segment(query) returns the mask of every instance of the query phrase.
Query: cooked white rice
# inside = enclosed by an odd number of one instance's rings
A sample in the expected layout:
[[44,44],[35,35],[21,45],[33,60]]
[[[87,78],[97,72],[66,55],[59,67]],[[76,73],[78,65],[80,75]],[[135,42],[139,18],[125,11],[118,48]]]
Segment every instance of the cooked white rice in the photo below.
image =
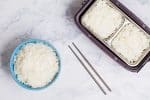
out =
[[96,0],[96,1],[88,10],[82,17],[81,21],[84,26],[99,39],[101,40],[102,39],[108,38],[111,34],[115,32],[117,28],[118,29],[121,26],[124,20],[121,14],[118,10],[114,8],[109,4],[107,0]]
[[149,37],[135,25],[131,23],[129,24],[128,24],[121,30],[116,38],[112,41],[112,45],[114,49],[131,63],[134,63],[138,61],[143,54],[144,56],[146,52],[143,52],[150,49],[150,37]]
[[23,47],[19,53],[16,57],[15,66],[15,73],[17,74],[18,78],[18,80],[34,88],[42,87],[48,84],[53,79],[55,75],[58,71],[58,60],[55,53],[52,48],[49,47],[41,43],[35,43],[37,44],[30,43]]

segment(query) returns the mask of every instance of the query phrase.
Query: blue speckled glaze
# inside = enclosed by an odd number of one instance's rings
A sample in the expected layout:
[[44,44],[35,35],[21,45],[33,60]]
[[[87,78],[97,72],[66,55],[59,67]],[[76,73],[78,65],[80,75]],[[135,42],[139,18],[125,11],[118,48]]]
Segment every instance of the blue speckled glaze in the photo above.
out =
[[[27,41],[23,42],[17,46],[12,54],[10,61],[10,66],[11,74],[14,80],[21,86],[27,89],[32,90],[40,90],[45,88],[52,84],[56,79],[57,78],[61,68],[60,56],[59,55],[55,48],[49,43],[43,40],[35,39],[28,39]],[[26,84],[25,84],[18,80],[17,75],[14,71],[14,66],[15,68],[14,64],[16,59],[17,54],[19,53],[22,48],[29,44],[30,43],[35,43],[33,44],[40,43],[41,43],[53,49],[56,54],[58,60],[58,64],[59,68],[57,73],[56,73],[54,77],[48,84],[43,87],[34,88]]]

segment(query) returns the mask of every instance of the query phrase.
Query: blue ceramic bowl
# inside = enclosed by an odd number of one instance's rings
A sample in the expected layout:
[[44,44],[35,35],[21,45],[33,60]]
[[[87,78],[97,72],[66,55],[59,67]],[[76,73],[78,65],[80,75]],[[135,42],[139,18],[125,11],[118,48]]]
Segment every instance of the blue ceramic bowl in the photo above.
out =
[[[14,80],[21,86],[27,89],[32,90],[38,90],[43,89],[47,87],[53,83],[56,79],[57,78],[60,71],[61,66],[60,57],[58,53],[54,47],[49,43],[43,40],[35,39],[30,39],[28,40],[24,42],[23,42],[17,46],[12,54],[10,61],[10,66],[11,74]],[[14,71],[15,64],[14,66],[15,60],[17,55],[23,47],[29,44],[30,43],[36,43],[34,44],[38,43],[42,43],[42,44],[47,46],[53,49],[56,54],[58,61],[59,66],[58,64],[59,68],[57,73],[56,73],[54,77],[48,84],[43,87],[34,88],[26,84],[25,84],[22,82],[18,80],[17,75]]]

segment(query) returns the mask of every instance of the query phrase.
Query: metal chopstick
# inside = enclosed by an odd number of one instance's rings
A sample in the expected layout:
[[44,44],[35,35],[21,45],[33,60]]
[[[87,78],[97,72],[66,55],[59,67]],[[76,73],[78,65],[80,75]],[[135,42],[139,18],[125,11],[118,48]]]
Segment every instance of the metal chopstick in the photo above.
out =
[[96,79],[87,68],[86,66],[78,56],[71,47],[72,46],[68,46],[69,48],[79,61],[83,66],[85,69],[89,74],[94,81],[98,86],[102,92],[106,95],[108,95],[106,93],[102,87],[98,82]]
[[92,65],[83,54],[76,45],[75,43],[72,43],[73,45],[83,58],[88,64],[98,77],[106,87],[110,92],[111,90],[111,89],[100,75]]

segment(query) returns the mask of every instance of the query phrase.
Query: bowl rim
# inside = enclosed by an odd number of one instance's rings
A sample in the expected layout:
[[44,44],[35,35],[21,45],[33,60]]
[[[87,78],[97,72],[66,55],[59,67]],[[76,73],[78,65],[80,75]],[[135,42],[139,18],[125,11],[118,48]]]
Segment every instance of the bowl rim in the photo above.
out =
[[[50,43],[47,41],[39,39],[35,39],[31,38],[32,39],[28,39],[20,43],[14,50],[11,56],[10,60],[10,64],[9,67],[10,65],[10,70],[12,78],[15,80],[18,85],[26,89],[31,90],[40,90],[46,88],[56,81],[56,79],[57,79],[61,69],[61,63],[60,59],[61,59],[59,54],[55,47]],[[16,73],[14,71],[14,66],[15,68],[14,64],[16,55],[18,54],[20,50],[28,44],[30,43],[43,43],[41,44],[46,45],[52,49],[53,49],[57,57],[58,61],[58,70],[51,81],[46,85],[41,87],[33,88],[30,86],[18,80],[17,77]]]

